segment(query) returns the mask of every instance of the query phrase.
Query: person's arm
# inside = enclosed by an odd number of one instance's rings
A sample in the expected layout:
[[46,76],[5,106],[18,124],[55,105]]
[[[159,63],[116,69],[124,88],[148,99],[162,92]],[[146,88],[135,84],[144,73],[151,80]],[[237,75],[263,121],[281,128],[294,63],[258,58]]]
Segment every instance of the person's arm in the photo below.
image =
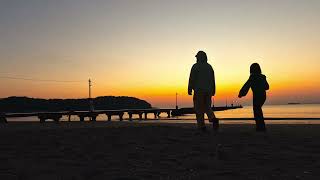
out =
[[190,73],[188,87],[188,94],[191,95],[192,95],[192,91],[194,88],[194,82],[195,76],[194,78],[195,74],[194,70],[195,72],[194,67],[194,66],[193,66]]
[[240,98],[247,95],[248,92],[251,86],[251,75],[250,77],[247,81],[243,86],[240,91],[238,97]]
[[212,96],[214,96],[216,92],[216,88],[215,79],[215,74],[213,68],[212,70],[213,81],[212,86],[213,84],[212,91]]
[[265,90],[269,90],[269,85],[265,77]]

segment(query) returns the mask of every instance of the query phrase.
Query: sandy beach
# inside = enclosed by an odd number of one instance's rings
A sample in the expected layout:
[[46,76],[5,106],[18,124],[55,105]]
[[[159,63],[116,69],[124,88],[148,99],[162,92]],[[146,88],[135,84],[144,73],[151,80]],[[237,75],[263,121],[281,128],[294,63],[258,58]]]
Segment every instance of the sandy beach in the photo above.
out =
[[33,180],[40,179],[73,179],[78,180],[119,179],[318,179],[320,175],[320,142],[320,125],[289,125],[273,124],[268,126],[268,133],[255,133],[253,125],[243,124],[222,124],[220,132],[198,133],[194,124],[165,124],[161,123],[109,122],[84,123],[76,122],[69,123],[65,122],[59,124],[51,123],[16,123],[1,124],[0,131],[0,180],[13,179]]

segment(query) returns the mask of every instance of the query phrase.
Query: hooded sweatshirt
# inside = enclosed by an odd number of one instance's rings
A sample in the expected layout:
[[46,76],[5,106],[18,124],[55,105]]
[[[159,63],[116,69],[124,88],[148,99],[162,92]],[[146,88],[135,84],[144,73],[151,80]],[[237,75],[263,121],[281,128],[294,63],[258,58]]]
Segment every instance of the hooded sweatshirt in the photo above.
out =
[[204,93],[208,93],[213,96],[215,95],[215,80],[214,71],[211,65],[209,64],[204,60],[203,61],[199,61],[192,66],[191,73],[190,73],[188,89],[189,91],[194,90],[194,94]]
[[257,97],[265,97],[266,95],[266,90],[269,90],[269,85],[266,79],[266,76],[262,74],[251,74],[248,80],[241,89],[239,95],[240,96],[246,96],[250,88],[252,89],[253,94],[254,98]]

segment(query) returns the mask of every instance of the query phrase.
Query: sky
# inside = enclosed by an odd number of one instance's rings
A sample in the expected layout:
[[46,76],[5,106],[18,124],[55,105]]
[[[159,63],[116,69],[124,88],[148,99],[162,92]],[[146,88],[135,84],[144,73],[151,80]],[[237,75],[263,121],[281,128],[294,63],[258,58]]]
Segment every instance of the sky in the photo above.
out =
[[[208,62],[214,67],[217,89],[215,104],[236,103],[251,104],[251,94],[242,100],[237,98],[239,90],[248,78],[250,65],[255,62],[259,63],[270,85],[267,104],[285,104],[289,102],[315,103],[320,101],[320,80],[319,76],[320,58],[320,0],[314,0],[208,0],[43,0],[0,0],[0,97],[17,96],[24,96],[44,98],[88,98],[88,79],[92,78],[93,84],[92,91],[94,96],[133,96],[146,100],[156,107],[175,107],[175,94],[178,93],[178,106],[192,106],[192,96],[187,96],[187,87],[190,70],[195,61],[195,55],[200,49],[208,54]],[[22,80],[12,78],[23,78],[28,80]]]

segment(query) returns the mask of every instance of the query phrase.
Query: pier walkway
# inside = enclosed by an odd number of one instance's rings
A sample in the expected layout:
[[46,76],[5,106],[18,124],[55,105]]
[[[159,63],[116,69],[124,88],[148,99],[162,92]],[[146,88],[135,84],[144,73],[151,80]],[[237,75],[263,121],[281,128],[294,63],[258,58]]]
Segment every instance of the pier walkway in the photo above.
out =
[[[77,116],[79,119],[79,121],[84,121],[86,117],[92,121],[96,121],[98,115],[106,115],[108,121],[111,121],[112,116],[118,116],[120,121],[122,121],[125,113],[129,116],[129,121],[133,121],[133,115],[138,115],[140,120],[144,119],[148,119],[148,114],[153,114],[154,119],[160,119],[160,114],[165,113],[169,119],[172,116],[179,116],[187,114],[194,114],[193,108],[182,108],[178,109],[162,108],[151,108],[149,109],[132,109],[110,110],[106,110],[84,111],[73,111],[51,112],[45,112],[23,113],[0,113],[0,122],[7,122],[7,118],[22,117],[30,117],[37,116],[40,122],[44,122],[48,120],[52,120],[56,122],[59,122],[63,116],[67,116],[69,121],[71,120],[71,116]],[[213,111],[222,111],[231,109],[242,108],[242,106],[231,106],[229,107],[212,107]]]

